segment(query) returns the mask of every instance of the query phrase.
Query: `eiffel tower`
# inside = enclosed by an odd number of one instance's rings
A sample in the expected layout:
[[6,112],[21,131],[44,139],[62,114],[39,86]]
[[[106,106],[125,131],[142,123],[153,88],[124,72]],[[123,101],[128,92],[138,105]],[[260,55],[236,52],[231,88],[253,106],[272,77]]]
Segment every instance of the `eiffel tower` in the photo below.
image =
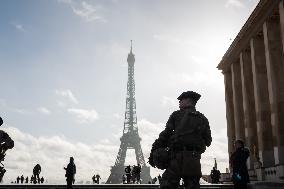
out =
[[117,184],[122,183],[122,178],[123,174],[125,174],[124,170],[125,166],[124,166],[126,155],[127,149],[134,149],[135,151],[137,164],[141,164],[141,177],[142,183],[147,183],[151,180],[150,173],[150,167],[146,166],[145,160],[143,154],[140,143],[141,139],[138,133],[137,121],[136,108],[135,92],[134,69],[135,56],[132,52],[132,39],[131,41],[131,49],[127,59],[128,65],[128,76],[127,89],[126,106],[124,126],[123,131],[123,135],[120,139],[121,142],[119,150],[114,166],[111,167],[111,173],[106,183]]

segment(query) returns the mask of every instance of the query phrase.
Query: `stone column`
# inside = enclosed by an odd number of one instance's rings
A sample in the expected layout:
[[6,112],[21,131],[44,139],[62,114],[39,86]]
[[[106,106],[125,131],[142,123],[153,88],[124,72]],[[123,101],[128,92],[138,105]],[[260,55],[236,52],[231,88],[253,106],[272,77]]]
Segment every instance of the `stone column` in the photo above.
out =
[[[280,20],[281,33],[282,45],[284,46],[284,1],[282,0],[281,0],[279,4],[279,8]],[[284,52],[284,47],[283,49]]]
[[264,23],[263,27],[265,48],[266,62],[267,67],[268,83],[269,98],[270,102],[271,114],[271,122],[273,130],[274,142],[274,148],[275,164],[284,164],[284,76],[284,63],[283,50],[281,36],[280,20],[279,16],[274,15],[268,20]]
[[258,148],[260,161],[262,162],[264,167],[270,167],[274,165],[274,160],[273,145],[272,136],[271,115],[269,102],[268,87],[267,72],[265,58],[264,41],[262,33],[261,33],[250,40],[251,53],[252,67],[253,78],[254,94],[255,101],[256,119],[257,126]]
[[230,156],[234,149],[233,144],[236,138],[235,137],[235,131],[234,112],[233,99],[232,80],[232,75],[231,71],[229,71],[222,73],[224,74],[225,90],[226,111],[227,125],[228,146],[228,151]]
[[233,99],[234,112],[235,128],[235,133],[236,139],[240,139],[244,141],[245,141],[245,133],[243,109],[243,103],[242,88],[241,77],[240,62],[238,61],[231,64],[232,79]]
[[257,134],[256,125],[256,116],[255,107],[254,90],[253,83],[252,68],[251,53],[250,49],[248,49],[241,52],[240,57],[241,72],[242,90],[243,100],[244,118],[245,130],[246,144],[247,146],[250,150],[251,154],[249,158],[248,165],[249,170],[254,168],[253,164],[256,160],[256,158],[254,154],[257,146],[258,146]]

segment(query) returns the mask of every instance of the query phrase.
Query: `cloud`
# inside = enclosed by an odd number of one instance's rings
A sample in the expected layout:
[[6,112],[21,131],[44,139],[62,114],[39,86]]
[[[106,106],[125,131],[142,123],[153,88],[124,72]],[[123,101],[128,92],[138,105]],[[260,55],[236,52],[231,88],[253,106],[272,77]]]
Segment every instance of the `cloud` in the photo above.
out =
[[59,3],[63,3],[70,4],[74,2],[71,0],[58,0]]
[[79,3],[75,2],[77,1],[67,0],[58,0],[59,3],[63,3],[67,4],[71,7],[74,14],[80,17],[87,22],[95,22],[93,21],[107,22],[107,21],[102,15],[102,14],[98,12],[103,9],[102,8],[101,6],[96,6],[86,2],[87,1],[82,1]]
[[96,110],[90,109],[92,110],[81,109],[71,108],[70,107],[67,111],[72,114],[76,116],[78,122],[81,123],[88,123],[93,122],[99,119],[99,116]]
[[26,32],[26,30],[22,24],[17,23],[13,22],[12,24],[17,30],[22,32]]
[[7,155],[4,162],[5,167],[7,171],[4,177],[4,183],[9,183],[14,180],[18,175],[31,176],[33,167],[38,163],[41,165],[42,169],[41,175],[46,178],[49,184],[56,184],[65,183],[65,180],[63,167],[66,166],[69,161],[69,157],[73,156],[77,167],[76,181],[91,180],[94,173],[99,173],[101,176],[103,181],[105,181],[109,175],[110,171],[110,167],[114,162],[118,148],[118,146],[104,140],[100,143],[92,145],[79,142],[73,142],[67,139],[63,136],[53,136],[49,137],[43,136],[36,137],[27,133],[23,132],[16,128],[12,127],[5,128],[5,130],[15,142],[15,147],[11,150],[7,151]]
[[43,114],[48,115],[51,113],[50,110],[46,109],[48,108],[43,107],[39,107],[38,110],[39,112]]
[[163,96],[161,102],[162,100],[162,104],[166,106],[171,106],[169,107],[177,108],[178,102],[179,101],[175,98],[167,97],[168,96]]
[[227,0],[226,5],[225,3],[225,7],[244,7],[244,3],[242,1],[238,0]]
[[[42,167],[42,175],[47,179],[49,184],[56,184],[65,183],[64,172],[63,167],[67,165],[70,156],[73,156],[77,167],[76,182],[92,180],[90,179],[94,173],[98,173],[102,176],[102,181],[106,181],[110,173],[110,166],[113,166],[119,147],[119,137],[115,140],[106,138],[102,139],[96,144],[88,144],[80,142],[73,142],[63,136],[40,136],[36,137],[30,134],[23,132],[16,128],[7,126],[9,127],[3,128],[11,137],[15,142],[15,147],[11,150],[8,151],[4,163],[7,171],[4,177],[4,183],[9,183],[13,180],[20,174],[27,175],[28,176],[32,174],[32,169],[38,162]],[[228,167],[228,160],[226,136],[226,129],[223,129],[217,132],[212,131],[213,143],[202,156],[202,170],[206,175],[210,171],[214,163],[214,158],[217,158],[218,168],[223,171]],[[159,134],[165,127],[165,123],[154,123],[144,119],[138,120],[139,134],[142,139],[141,144],[145,160],[147,163],[152,144]],[[127,162],[136,162],[135,153],[131,153],[128,149],[127,156]],[[152,168],[151,168],[151,175],[156,176],[164,171]]]
[[155,34],[153,35],[153,39],[158,41],[162,41],[175,44],[182,45],[191,45],[193,44],[189,41],[191,40],[186,40],[185,38],[178,36],[169,34],[165,34],[165,33],[163,34]]
[[113,116],[115,118],[121,120],[124,118],[122,114],[116,113],[114,113]]
[[27,115],[33,114],[34,113],[30,111],[22,108],[11,108],[12,111],[20,114]]
[[174,73],[170,75],[170,78],[173,83],[178,83],[182,82],[184,83],[188,83],[192,85],[199,86],[219,86],[223,87],[223,85],[220,85],[220,83],[218,79],[214,73],[207,73],[199,71],[197,71],[191,74],[185,73]]
[[6,106],[6,100],[5,99],[1,99],[0,97],[0,106],[4,106],[2,107]]
[[99,7],[96,7],[92,5],[87,3],[88,2],[82,1],[80,9],[79,7],[77,8],[73,6],[72,8],[74,13],[82,18],[86,21],[88,22],[97,21],[106,22],[106,19],[99,14],[98,11]]
[[61,96],[68,99],[70,101],[75,104],[76,104],[80,103],[78,101],[70,89],[65,89],[67,90],[57,90],[55,91],[56,95]]

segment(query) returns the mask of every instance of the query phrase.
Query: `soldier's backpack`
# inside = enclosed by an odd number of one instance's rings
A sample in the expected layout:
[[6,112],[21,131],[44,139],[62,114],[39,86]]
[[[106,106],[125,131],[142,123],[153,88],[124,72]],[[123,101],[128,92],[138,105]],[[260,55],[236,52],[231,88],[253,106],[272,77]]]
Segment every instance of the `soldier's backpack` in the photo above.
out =
[[168,148],[158,148],[153,151],[153,161],[155,165],[157,168],[162,170],[165,169],[169,166],[170,158],[170,153]]

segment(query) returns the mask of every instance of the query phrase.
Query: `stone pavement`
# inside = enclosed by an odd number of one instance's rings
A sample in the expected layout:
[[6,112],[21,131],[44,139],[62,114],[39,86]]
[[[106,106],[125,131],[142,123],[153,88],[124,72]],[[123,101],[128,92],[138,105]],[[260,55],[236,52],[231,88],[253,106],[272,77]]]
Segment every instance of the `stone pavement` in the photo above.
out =
[[[76,189],[159,189],[159,185],[149,184],[135,184],[137,185],[131,184],[105,184],[95,185],[88,184],[84,185],[73,185],[73,188]],[[66,185],[44,185],[46,184],[40,185],[26,185],[18,184],[14,185],[10,184],[8,185],[0,185],[0,189],[66,189]],[[231,185],[213,184],[215,185],[207,184],[202,184],[201,187],[201,189],[233,189],[233,186]]]

